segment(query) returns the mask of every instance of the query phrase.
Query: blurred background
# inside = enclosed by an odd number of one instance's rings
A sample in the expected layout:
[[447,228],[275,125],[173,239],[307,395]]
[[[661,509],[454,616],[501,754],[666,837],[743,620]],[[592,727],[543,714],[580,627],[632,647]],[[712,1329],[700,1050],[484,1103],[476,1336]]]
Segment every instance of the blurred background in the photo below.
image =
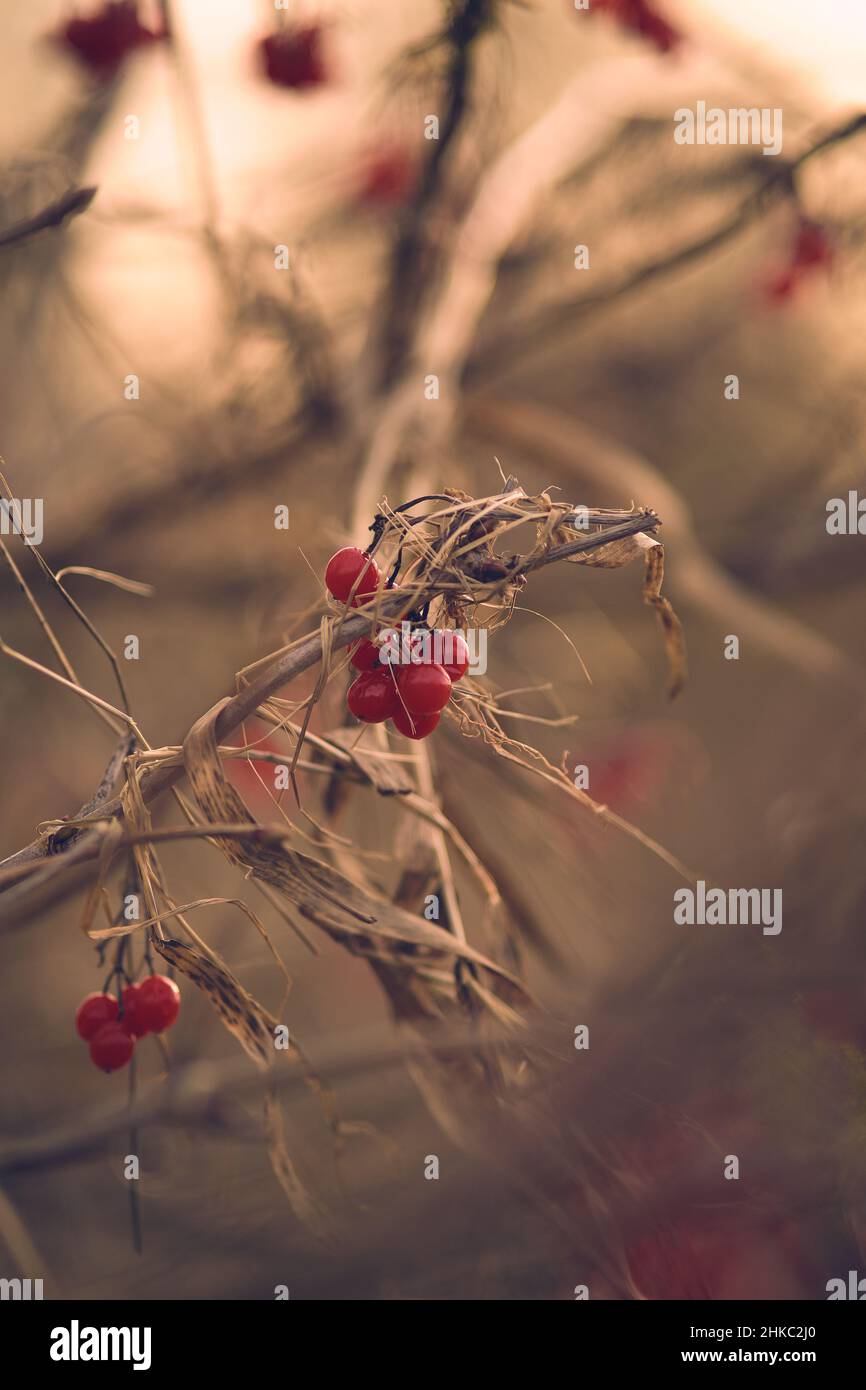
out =
[[[491,938],[478,876],[452,858],[468,940],[520,974],[538,1002],[514,1085],[482,1107],[430,1058],[407,1067],[401,1029],[375,971],[318,932],[312,953],[210,844],[168,844],[159,855],[176,901],[245,897],[260,914],[294,981],[284,1019],[351,1122],[339,1154],[315,1096],[291,1086],[281,1095],[291,1156],[334,1228],[324,1243],[296,1220],[270,1168],[254,1093],[204,1116],[122,1130],[128,1078],[97,1073],[73,1029],[75,1006],[105,976],[79,927],[86,888],[74,883],[45,908],[0,907],[2,1275],[45,1276],[54,1295],[85,1298],[252,1298],[401,1299],[568,1299],[584,1284],[592,1298],[825,1298],[826,1280],[866,1268],[866,984],[863,976],[863,537],[827,534],[827,501],[865,487],[862,317],[866,292],[865,12],[851,1],[595,0],[588,13],[563,0],[256,4],[225,0],[119,5],[134,40],[68,26],[101,10],[37,0],[4,13],[0,202],[0,446],[13,495],[44,499],[46,561],[113,572],[154,588],[149,598],[77,574],[64,581],[113,649],[138,636],[140,659],[121,662],[135,719],[155,747],[176,743],[248,665],[319,624],[326,558],[342,543],[363,543],[376,506],[448,487],[486,497],[510,474],[526,488],[595,507],[655,507],[667,553],[665,591],[685,625],[691,676],[681,697],[667,702],[664,654],[637,568],[549,567],[531,579],[509,624],[490,638],[487,683],[527,716],[507,729],[559,767],[588,766],[590,796],[636,825],[708,883],[784,890],[784,928],[675,926],[672,894],[684,882],[669,863],[446,724],[430,745],[433,796],[496,884],[501,900]],[[113,743],[84,701],[4,653],[0,658],[4,738],[0,854],[11,855],[94,794]],[[298,845],[394,896],[423,845],[397,800],[355,787],[329,805],[322,777],[302,774]],[[784,149],[675,144],[672,113],[696,105],[782,109]],[[284,986],[266,946],[234,907],[198,911],[195,926],[265,1007],[277,1011]],[[117,701],[106,658],[45,582],[26,546],[7,542],[87,689]],[[203,996],[186,984],[169,1064],[238,1068],[244,1057]],[[59,669],[32,611],[4,569],[0,636],[10,648]],[[77,188],[97,187],[92,204],[60,226],[1,240]],[[166,1060],[156,1047],[139,1047],[136,1090],[158,1106]],[[256,817],[272,820],[272,797],[248,763],[230,774]],[[343,722],[345,677],[328,684],[310,724],[320,734]],[[122,1161],[141,1153],[135,1222]],[[246,730],[277,753],[293,745],[263,724]],[[163,797],[154,823],[179,824],[177,807]],[[316,680],[309,672],[286,695],[304,699]],[[739,1156],[740,1180],[723,1179],[725,1156]]]

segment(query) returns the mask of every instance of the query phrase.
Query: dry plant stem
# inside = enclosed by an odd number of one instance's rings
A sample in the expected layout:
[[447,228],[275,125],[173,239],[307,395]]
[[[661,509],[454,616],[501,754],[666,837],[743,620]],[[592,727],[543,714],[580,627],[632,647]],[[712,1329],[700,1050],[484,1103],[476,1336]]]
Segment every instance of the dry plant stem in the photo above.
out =
[[33,217],[21,221],[0,232],[0,248],[4,248],[19,245],[46,229],[61,226],[68,220],[84,212],[90,205],[97,191],[97,187],[84,187],[72,190],[48,205]]
[[637,495],[653,497],[663,514],[666,540],[675,546],[677,592],[707,614],[751,638],[778,659],[815,679],[830,675],[862,687],[865,677],[850,659],[823,636],[774,607],[733,579],[702,547],[685,499],[646,459],[550,406],[508,398],[481,396],[468,399],[465,417],[470,428],[496,443],[527,450],[592,486],[613,490],[625,498]]
[[453,16],[441,40],[450,48],[444,107],[438,139],[432,144],[408,220],[398,236],[393,252],[386,298],[380,314],[383,325],[382,359],[379,365],[379,388],[387,387],[406,366],[415,329],[415,321],[434,278],[431,272],[428,236],[429,217],[440,187],[443,168],[466,115],[474,63],[475,44],[493,15],[494,0],[459,0],[453,7]]
[[[256,677],[223,705],[216,721],[215,732],[218,743],[223,741],[275,693],[301,673],[322,661],[323,641],[321,630],[296,642],[272,662],[267,659],[255,664]],[[331,650],[347,646],[368,631],[373,622],[399,618],[441,590],[432,575],[408,594],[401,592],[377,601],[365,611],[341,614],[327,634]],[[67,864],[80,866],[91,863],[99,857],[106,821],[123,815],[123,798],[119,795],[100,808],[98,829],[90,830],[83,826],[69,836],[69,848],[48,867],[43,865],[38,879],[32,886],[40,907],[46,905],[45,887],[48,876],[54,881],[55,892],[63,894],[62,869]],[[0,892],[0,926],[20,925],[27,919],[30,885],[25,881],[8,886],[11,879],[17,880],[28,866],[34,871],[50,852],[50,840],[45,835],[3,861],[0,871],[6,871],[6,892]],[[141,777],[140,796],[143,807],[174,785],[185,775],[182,765],[162,765]],[[116,715],[134,729],[143,748],[150,747],[132,720],[110,705],[17,653],[13,653],[18,659]],[[610,537],[626,528],[629,535],[646,528],[646,514],[640,514],[631,521],[571,544],[583,550],[608,543]],[[549,562],[544,556],[532,556],[527,565],[534,570]],[[522,573],[520,560],[508,571],[511,578]],[[561,559],[561,551],[572,547],[558,547],[549,553]],[[0,651],[10,651],[0,643]]]
[[[746,197],[732,215],[713,229],[662,258],[629,271],[619,280],[592,293],[552,305],[521,325],[519,333],[502,332],[468,367],[463,382],[469,386],[489,385],[507,372],[512,362],[519,361],[523,370],[527,360],[558,349],[558,334],[652,281],[666,276],[725,245],[759,218],[773,202],[793,195],[795,175],[807,162],[830,147],[854,137],[866,128],[866,113],[861,113],[819,137],[795,159],[767,169],[757,188]],[[756,165],[756,169],[765,169],[765,165]]]
[[[95,626],[68,592],[44,558],[38,546],[30,546],[31,551],[45,577],[106,656],[113,672],[125,713],[129,714],[130,708],[129,701],[117,658],[109,645]],[[49,637],[67,675],[78,685],[78,680],[59,643],[54,638],[48,623],[13,561],[6,556],[18,583]],[[4,474],[0,471],[0,485],[9,501],[13,501],[13,493]],[[5,461],[0,457],[0,464],[5,469]]]
[[[220,1103],[232,1097],[259,1093],[272,1085],[279,1089],[309,1087],[309,1079],[302,1068],[291,1063],[287,1053],[283,1065],[265,1071],[251,1068],[246,1057],[219,1066],[206,1062],[194,1062],[170,1073],[162,1086],[139,1098],[130,1110],[103,1109],[62,1130],[21,1140],[7,1139],[0,1148],[0,1173],[11,1174],[34,1171],[54,1163],[72,1161],[89,1155],[109,1137],[127,1131],[131,1124],[141,1127],[157,1123],[216,1127],[220,1113]],[[400,1068],[407,1057],[417,1056],[422,1063],[428,1054],[425,1044],[411,1040],[382,1044],[380,1032],[375,1039],[359,1039],[347,1055],[345,1041],[334,1045],[332,1041],[316,1048],[317,1073],[346,1081],[391,1068]],[[457,1057],[473,1052],[478,1046],[477,1030],[452,1020],[446,1037],[437,1040],[437,1053]]]

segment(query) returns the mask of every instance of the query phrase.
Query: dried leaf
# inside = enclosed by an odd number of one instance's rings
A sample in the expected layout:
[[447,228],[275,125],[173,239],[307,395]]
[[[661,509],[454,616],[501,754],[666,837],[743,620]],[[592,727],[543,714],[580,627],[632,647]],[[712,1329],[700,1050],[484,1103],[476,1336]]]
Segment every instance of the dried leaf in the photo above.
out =
[[246,1053],[264,1070],[275,1061],[274,1032],[278,1021],[249,994],[225,966],[212,961],[186,943],[154,938],[153,947],[165,960],[206,994],[227,1029],[235,1036]]
[[644,602],[655,610],[663,633],[663,638],[669,666],[669,698],[674,699],[684,687],[687,671],[685,640],[682,626],[670,603],[661,593],[664,576],[664,548],[659,542],[653,542],[645,547],[645,572],[643,594]]

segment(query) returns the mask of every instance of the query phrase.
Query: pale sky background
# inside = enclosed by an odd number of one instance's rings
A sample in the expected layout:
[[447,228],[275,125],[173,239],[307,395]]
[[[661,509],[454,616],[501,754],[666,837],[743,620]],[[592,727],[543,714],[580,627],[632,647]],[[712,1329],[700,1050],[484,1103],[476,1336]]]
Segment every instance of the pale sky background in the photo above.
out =
[[[442,11],[434,0],[293,0],[292,12],[299,16],[330,15],[336,81],[309,98],[272,89],[256,77],[251,44],[266,30],[273,12],[269,0],[174,0],[180,28],[192,51],[225,230],[252,223],[293,246],[320,197],[334,194],[334,179],[352,177],[369,124],[377,119],[369,96],[388,56],[430,25]],[[169,281],[177,311],[206,333],[208,308],[201,292],[209,282],[195,240],[181,241],[166,223],[164,253],[154,256],[151,227],[123,227],[110,221],[113,211],[135,205],[183,212],[182,221],[197,227],[196,164],[171,67],[147,53],[130,67],[115,114],[137,113],[141,120],[141,139],[125,141],[120,118],[106,123],[86,173],[105,189],[89,220],[82,273],[93,276],[95,294],[112,284],[131,337],[148,344],[164,366],[193,348],[196,337],[177,334],[176,322],[166,323],[163,309]],[[866,103],[866,0],[658,0],[661,9],[711,51],[739,50],[756,68],[801,75],[803,104],[821,121]],[[6,158],[17,154],[80,87],[78,73],[34,40],[70,11],[66,0],[34,0],[15,6],[0,4],[0,33],[5,39],[0,145]],[[519,56],[539,80],[564,85],[583,51],[579,24],[610,31],[601,46],[614,42],[610,22],[569,15],[568,0],[533,0],[546,25],[534,26],[532,9],[516,10],[513,20]],[[318,251],[315,241],[303,250],[313,272]]]
[[754,41],[767,49],[778,64],[796,68],[829,98],[840,103],[866,103],[866,0],[677,0],[677,12],[686,20],[703,12],[738,37]]

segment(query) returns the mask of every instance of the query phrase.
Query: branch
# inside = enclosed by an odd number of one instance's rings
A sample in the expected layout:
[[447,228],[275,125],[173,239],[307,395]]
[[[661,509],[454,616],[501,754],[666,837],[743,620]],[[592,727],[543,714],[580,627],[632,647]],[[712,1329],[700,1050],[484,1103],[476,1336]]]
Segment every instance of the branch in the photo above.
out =
[[[52,836],[43,836],[0,863],[0,924],[10,928],[22,924],[32,912],[34,898],[41,908],[52,900],[50,882],[62,894],[65,867],[90,865],[98,859],[107,823],[123,814],[122,797],[117,795],[100,806],[94,829],[69,827],[61,856],[51,853],[57,847]],[[321,661],[325,652],[322,630],[299,640],[256,674],[245,687],[226,702],[216,719],[215,736],[220,744],[278,690]],[[433,572],[409,593],[399,591],[364,610],[335,620],[336,625],[328,634],[328,649],[333,652],[353,643],[384,619],[397,620],[441,591],[442,577]],[[508,564],[504,584],[576,552],[606,545],[613,539],[660,526],[659,517],[643,511],[631,518],[605,527],[599,532],[525,559],[514,557]],[[142,776],[140,792],[143,804],[149,804],[183,778],[185,768],[179,763],[164,763]],[[48,899],[43,890],[49,885]]]
[[595,292],[564,300],[540,311],[513,332],[498,333],[494,344],[485,348],[468,364],[463,384],[477,386],[494,381],[512,361],[519,360],[522,368],[528,358],[556,347],[556,334],[645,285],[666,276],[725,245],[755,221],[775,199],[791,195],[794,176],[808,161],[832,146],[850,139],[866,128],[866,113],[860,113],[818,138],[796,158],[771,167],[765,177],[728,218],[713,230],[661,258],[629,271],[616,282]]
[[94,186],[72,190],[48,205],[33,217],[15,223],[0,233],[0,248],[16,245],[28,240],[42,231],[52,227],[58,227],[68,220],[84,212],[90,205],[98,189]]

